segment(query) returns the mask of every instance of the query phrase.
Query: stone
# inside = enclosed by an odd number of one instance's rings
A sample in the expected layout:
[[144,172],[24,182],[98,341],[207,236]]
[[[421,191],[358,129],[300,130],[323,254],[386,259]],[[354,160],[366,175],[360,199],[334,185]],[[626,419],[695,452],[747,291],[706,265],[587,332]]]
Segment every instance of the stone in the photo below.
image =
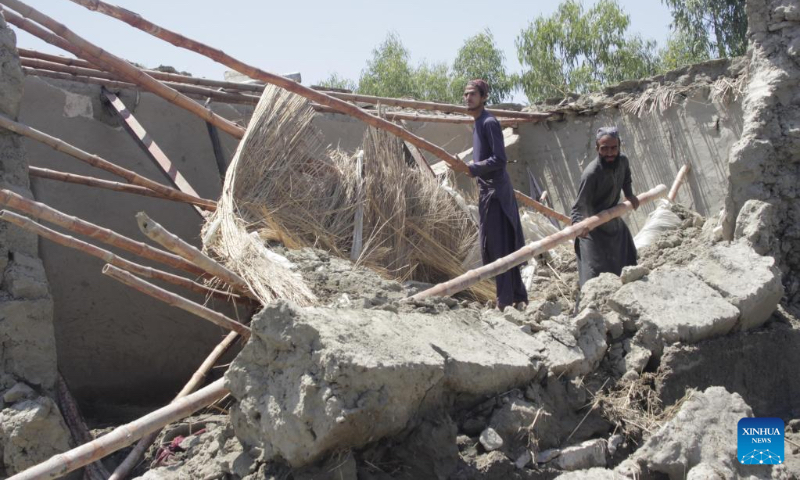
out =
[[627,284],[641,279],[650,273],[650,269],[644,266],[640,265],[636,265],[632,266],[628,266],[624,267],[621,273],[620,279],[623,284]]
[[619,434],[615,434],[610,437],[607,441],[607,450],[610,456],[614,455],[619,447],[623,444],[625,440],[624,436]]
[[607,348],[605,322],[602,316],[592,309],[585,309],[578,317],[572,319],[564,315],[542,322],[542,331],[534,333],[533,337],[541,346],[541,357],[550,372],[571,376],[585,375],[595,370],[605,354]]
[[584,284],[581,290],[580,302],[582,309],[592,305],[601,306],[605,303],[607,298],[623,286],[621,279],[617,276],[611,273],[603,273],[597,277],[591,279]]
[[493,428],[489,427],[482,432],[479,438],[479,441],[486,451],[491,452],[499,449],[503,447],[504,443],[503,439]]
[[627,284],[614,293],[608,301],[610,307],[624,316],[634,319],[638,327],[648,322],[656,326],[666,343],[683,342],[693,343],[711,337],[725,334],[733,329],[739,316],[739,310],[722,298],[722,296],[690,272],[683,269],[667,269],[662,267],[655,270],[644,280]]
[[3,447],[2,452],[5,471],[9,475],[20,472],[46,460],[55,455],[70,450],[70,434],[55,403],[49,397],[38,397],[31,400],[20,401],[0,412],[0,443]]
[[645,348],[637,344],[630,344],[629,350],[624,358],[625,372],[634,371],[637,373],[641,373],[644,369],[649,361],[651,356],[651,352]]
[[438,407],[452,394],[465,399],[485,397],[531,381],[540,374],[546,349],[540,341],[519,331],[517,327],[501,318],[483,318],[479,312],[467,310],[429,315],[418,313],[397,314],[380,310],[354,310],[313,307],[300,308],[284,302],[278,302],[265,308],[252,322],[253,335],[226,374],[226,384],[238,402],[232,410],[232,419],[237,435],[246,445],[263,449],[265,459],[281,457],[295,467],[311,463],[333,449],[356,448],[401,432],[416,415]]
[[548,463],[552,461],[558,457],[561,453],[561,449],[548,449],[543,451],[539,452],[535,455],[535,459],[536,463],[543,464]]
[[738,329],[745,330],[757,327],[764,323],[775,310],[783,295],[780,270],[776,266],[773,258],[759,255],[747,245],[739,243],[729,245],[717,245],[709,249],[693,261],[688,268],[703,281],[717,291],[730,303],[741,311]]
[[522,469],[532,463],[533,457],[531,451],[526,449],[514,462],[517,469]]
[[773,250],[775,241],[773,232],[778,223],[775,217],[776,213],[775,205],[759,200],[751,199],[746,201],[740,210],[736,221],[736,225],[734,235],[734,240],[752,247],[755,252],[761,255],[767,255]]
[[700,463],[691,469],[686,476],[686,480],[725,480],[736,477],[736,473],[726,466],[720,464]]
[[503,441],[502,451],[511,457],[520,449],[528,447],[528,433],[526,429],[531,426],[536,418],[537,412],[537,406],[530,402],[522,399],[512,399],[494,412],[489,423],[490,429],[498,434]]
[[671,480],[683,479],[694,467],[703,463],[708,463],[735,472],[740,476],[745,476],[762,466],[745,466],[740,464],[737,458],[736,429],[740,418],[753,416],[752,410],[737,393],[732,394],[721,387],[710,387],[703,392],[693,391],[689,397],[682,405],[678,413],[669,422],[647,439],[643,445],[626,461],[617,468],[618,473],[629,474],[639,470],[650,474],[642,476],[648,478],[658,474],[667,475]]
[[593,440],[589,440],[580,444],[562,449],[561,453],[554,463],[560,469],[568,471],[583,470],[598,467],[605,467],[607,462],[606,453],[606,441],[602,439],[597,439]]
[[611,311],[603,314],[603,318],[608,335],[610,336],[612,340],[616,340],[622,336],[625,330],[625,324],[622,317],[616,312]]
[[20,382],[15,385],[4,393],[2,398],[5,403],[12,404],[24,399],[30,399],[38,396],[34,390],[24,383]]

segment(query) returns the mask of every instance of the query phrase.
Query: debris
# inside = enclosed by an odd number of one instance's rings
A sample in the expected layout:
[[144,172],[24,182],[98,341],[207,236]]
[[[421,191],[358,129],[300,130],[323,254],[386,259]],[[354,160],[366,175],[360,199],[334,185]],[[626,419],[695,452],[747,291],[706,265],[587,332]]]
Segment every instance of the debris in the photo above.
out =
[[555,460],[556,465],[563,470],[570,471],[587,469],[595,467],[606,467],[606,441],[602,439],[596,439],[594,440],[589,440],[580,444],[562,449],[559,456]]
[[504,440],[493,428],[489,427],[484,430],[480,435],[479,440],[484,449],[489,452],[502,448],[504,444]]

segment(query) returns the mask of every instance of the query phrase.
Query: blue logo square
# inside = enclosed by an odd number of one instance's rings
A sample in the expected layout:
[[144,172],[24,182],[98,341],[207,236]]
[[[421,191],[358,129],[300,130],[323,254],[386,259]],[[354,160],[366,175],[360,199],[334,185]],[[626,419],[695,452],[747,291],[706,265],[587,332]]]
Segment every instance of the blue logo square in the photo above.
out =
[[740,463],[748,465],[774,465],[781,464],[785,461],[784,436],[784,422],[778,418],[742,418],[737,425],[738,446],[737,455]]

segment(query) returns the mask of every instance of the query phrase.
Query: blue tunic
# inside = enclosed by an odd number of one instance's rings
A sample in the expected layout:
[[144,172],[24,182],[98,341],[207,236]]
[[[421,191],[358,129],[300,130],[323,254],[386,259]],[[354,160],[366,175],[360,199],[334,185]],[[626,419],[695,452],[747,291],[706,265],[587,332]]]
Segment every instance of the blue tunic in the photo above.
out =
[[[510,254],[524,246],[524,239],[514,190],[506,170],[507,161],[501,125],[495,117],[484,110],[482,114],[476,119],[473,134],[473,162],[469,166],[470,173],[476,177],[479,189],[480,241],[483,263],[487,264]],[[521,279],[519,266],[495,277],[497,290],[498,303],[504,306],[520,302],[528,302],[527,293]]]
[[[577,238],[575,245],[579,269],[579,282],[581,286],[587,281],[605,272],[620,275],[623,266],[636,265],[637,255],[635,244],[628,228],[621,218],[616,218],[591,231],[586,238]],[[572,223],[577,223],[604,210],[611,208],[619,203],[621,190],[627,196],[633,196],[630,166],[628,158],[619,154],[613,162],[607,162],[598,157],[588,165],[582,174],[578,195],[571,212]]]

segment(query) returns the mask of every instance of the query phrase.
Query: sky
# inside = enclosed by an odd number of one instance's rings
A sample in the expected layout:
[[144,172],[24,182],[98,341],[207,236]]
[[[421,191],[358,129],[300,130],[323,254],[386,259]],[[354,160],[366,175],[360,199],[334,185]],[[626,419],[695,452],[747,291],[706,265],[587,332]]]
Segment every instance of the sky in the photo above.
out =
[[[159,25],[224,51],[240,60],[273,73],[301,72],[304,85],[315,84],[335,72],[344,77],[357,80],[374,48],[382,42],[390,31],[396,32],[410,53],[414,66],[422,61],[451,63],[465,39],[488,28],[493,33],[498,47],[505,52],[507,70],[514,72],[523,70],[516,56],[515,39],[524,28],[540,15],[550,16],[556,9],[561,0],[538,0],[493,2],[437,0],[372,1],[360,0],[320,1],[314,0],[288,1],[252,0],[108,0],[108,2],[128,9]],[[79,35],[118,56],[149,67],[168,65],[198,77],[222,79],[226,67],[195,53],[176,47],[119,21],[66,0],[24,0],[28,5],[57,20]],[[670,13],[660,0],[617,0],[631,19],[630,33],[638,33],[663,45],[670,31]],[[18,46],[55,54],[70,55],[12,26],[18,34]],[[513,100],[526,104],[524,94],[518,92]],[[584,0],[585,7],[594,4],[596,0]]]

